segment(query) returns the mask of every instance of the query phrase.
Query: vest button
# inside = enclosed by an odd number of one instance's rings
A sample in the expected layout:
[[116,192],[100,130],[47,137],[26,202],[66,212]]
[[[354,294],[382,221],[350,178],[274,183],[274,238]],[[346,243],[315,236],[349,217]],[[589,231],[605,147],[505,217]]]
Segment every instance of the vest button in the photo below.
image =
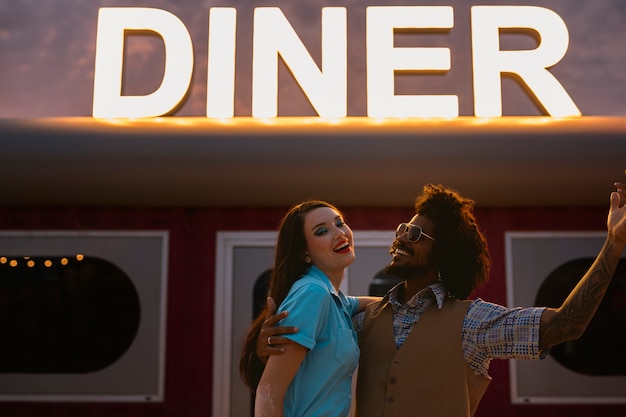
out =
[[390,379],[390,383],[392,384],[395,384],[397,381],[395,377],[393,377]]
[[395,401],[394,397],[388,397],[387,402],[390,404],[394,403]]

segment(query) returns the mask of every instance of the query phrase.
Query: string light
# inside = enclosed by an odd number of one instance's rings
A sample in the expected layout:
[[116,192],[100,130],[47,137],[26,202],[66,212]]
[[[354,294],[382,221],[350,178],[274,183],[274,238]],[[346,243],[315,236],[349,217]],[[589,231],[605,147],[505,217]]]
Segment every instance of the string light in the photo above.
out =
[[[0,256],[0,265],[7,265],[13,268],[17,267],[21,265],[25,266],[29,268],[34,268],[37,264],[37,259],[30,256],[15,257],[15,258],[4,256]],[[62,266],[69,266],[71,257],[60,257],[57,262],[54,258],[48,258],[44,260],[40,263],[47,268],[53,267],[55,263],[59,264]],[[73,257],[76,261],[81,262],[85,260],[84,254],[78,253]]]

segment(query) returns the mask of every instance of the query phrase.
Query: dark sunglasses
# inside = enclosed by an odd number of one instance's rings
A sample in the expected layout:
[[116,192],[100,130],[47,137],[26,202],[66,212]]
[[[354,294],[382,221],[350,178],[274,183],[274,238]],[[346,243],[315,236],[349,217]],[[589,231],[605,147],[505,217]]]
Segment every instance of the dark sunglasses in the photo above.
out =
[[404,223],[398,225],[396,232],[396,239],[406,233],[408,241],[413,243],[419,240],[422,235],[432,240],[432,241],[436,241],[436,239],[422,231],[422,228],[416,225]]

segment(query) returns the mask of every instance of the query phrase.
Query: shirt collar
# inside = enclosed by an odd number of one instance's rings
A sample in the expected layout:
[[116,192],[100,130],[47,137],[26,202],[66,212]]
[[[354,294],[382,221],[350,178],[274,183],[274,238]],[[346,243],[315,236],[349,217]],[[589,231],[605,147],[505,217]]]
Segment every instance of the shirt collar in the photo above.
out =
[[[413,308],[419,305],[426,298],[434,298],[440,310],[444,302],[448,295],[444,285],[441,281],[439,281],[424,288],[411,298],[406,304],[409,307]],[[401,282],[392,288],[385,296],[383,300],[383,303],[387,302],[395,306],[401,306],[400,298],[404,289],[404,282]]]
[[316,280],[324,284],[327,288],[330,293],[336,297],[341,298],[339,294],[329,279],[324,272],[314,265],[311,265],[305,272],[305,274],[310,276]]

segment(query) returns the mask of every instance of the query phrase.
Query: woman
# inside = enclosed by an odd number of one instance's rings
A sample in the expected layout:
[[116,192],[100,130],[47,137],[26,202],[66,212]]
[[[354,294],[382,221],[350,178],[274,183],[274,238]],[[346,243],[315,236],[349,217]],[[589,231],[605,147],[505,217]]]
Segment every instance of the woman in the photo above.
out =
[[290,311],[280,325],[297,327],[299,332],[288,336],[296,343],[284,345],[284,354],[270,356],[263,371],[263,365],[256,355],[256,343],[266,312],[262,312],[254,322],[247,336],[240,365],[242,377],[251,389],[256,389],[255,417],[276,416],[302,417],[307,415],[344,417],[349,414],[352,376],[359,360],[359,350],[351,316],[379,298],[369,297],[358,298],[345,296],[339,289],[345,269],[355,260],[353,235],[338,209],[323,201],[311,200],[294,206],[285,216],[280,225],[269,295],[279,304],[279,311]]

